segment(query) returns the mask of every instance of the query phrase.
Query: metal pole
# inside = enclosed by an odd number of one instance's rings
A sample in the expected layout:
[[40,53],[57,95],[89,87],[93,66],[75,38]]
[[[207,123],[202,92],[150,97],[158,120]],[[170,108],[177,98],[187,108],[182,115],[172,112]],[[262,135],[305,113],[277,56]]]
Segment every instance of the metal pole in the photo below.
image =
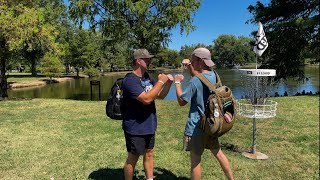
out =
[[[256,110],[256,106],[258,103],[257,97],[258,91],[259,90],[258,87],[258,76],[254,77],[256,78],[256,84],[254,96],[254,111],[253,126],[253,139],[252,152],[250,153],[255,154],[256,152],[256,115],[257,111]],[[258,55],[256,55],[256,68],[257,70],[258,60]]]
[[101,94],[100,81],[98,81],[99,91],[99,99],[101,102]]
[[256,119],[254,116],[253,121],[253,142],[252,149],[251,153],[254,154],[256,153]]
[[93,98],[92,91],[92,81],[90,81],[90,92],[91,96],[90,94],[91,100],[91,102]]

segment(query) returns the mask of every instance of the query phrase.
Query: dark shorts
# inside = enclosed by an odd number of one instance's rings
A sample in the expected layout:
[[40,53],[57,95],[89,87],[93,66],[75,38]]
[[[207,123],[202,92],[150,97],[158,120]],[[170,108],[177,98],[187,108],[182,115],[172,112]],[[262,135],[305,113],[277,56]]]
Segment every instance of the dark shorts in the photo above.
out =
[[126,144],[127,152],[131,152],[133,154],[138,155],[142,155],[144,154],[146,149],[152,149],[154,148],[155,140],[155,134],[145,135],[133,135],[126,133],[124,133],[125,135]]
[[183,149],[186,151],[191,151],[201,156],[204,150],[204,149],[208,149],[213,150],[220,149],[220,145],[217,137],[211,137],[206,135],[200,136],[186,136],[185,134],[184,138]]

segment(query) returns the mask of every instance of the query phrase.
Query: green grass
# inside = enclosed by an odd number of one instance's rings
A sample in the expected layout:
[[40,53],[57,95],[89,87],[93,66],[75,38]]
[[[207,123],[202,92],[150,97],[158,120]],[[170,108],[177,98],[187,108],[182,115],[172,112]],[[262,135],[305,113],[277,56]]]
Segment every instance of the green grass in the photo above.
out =
[[[0,179],[48,179],[52,176],[55,180],[70,179],[120,179],[124,162],[126,157],[126,152],[123,134],[121,127],[121,122],[108,119],[105,115],[105,102],[44,99],[32,99],[34,100],[10,101],[0,101]],[[229,159],[236,179],[264,179],[268,180],[275,179],[319,179],[319,96],[300,96],[298,97],[288,97],[274,98],[278,103],[277,117],[257,121],[257,150],[269,156],[268,160],[254,160],[245,158],[240,152],[249,150],[252,144],[252,120],[239,117],[232,130],[227,134],[220,138],[221,143],[235,146],[234,151],[223,145],[223,150]],[[157,100],[157,107],[159,122],[156,138],[155,157],[155,173],[156,179],[189,179],[189,153],[182,151],[182,140],[185,123],[187,117],[188,107],[179,107],[176,101],[167,101]],[[225,179],[224,175],[217,162],[209,152],[205,151],[202,159],[202,180]],[[143,179],[144,174],[141,158],[136,169],[136,179]]]
[[7,81],[12,83],[23,82],[39,81],[44,80],[49,78],[43,77],[9,77]]

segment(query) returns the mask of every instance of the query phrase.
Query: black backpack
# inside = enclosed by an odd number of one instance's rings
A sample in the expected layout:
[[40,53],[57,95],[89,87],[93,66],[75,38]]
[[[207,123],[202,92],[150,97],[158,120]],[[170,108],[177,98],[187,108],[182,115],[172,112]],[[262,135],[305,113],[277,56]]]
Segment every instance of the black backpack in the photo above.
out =
[[137,77],[132,73],[127,73],[124,78],[119,78],[116,80],[111,88],[108,99],[107,98],[106,109],[106,113],[108,117],[114,120],[123,120],[124,104],[123,91],[122,87],[123,79],[126,77],[130,76]]

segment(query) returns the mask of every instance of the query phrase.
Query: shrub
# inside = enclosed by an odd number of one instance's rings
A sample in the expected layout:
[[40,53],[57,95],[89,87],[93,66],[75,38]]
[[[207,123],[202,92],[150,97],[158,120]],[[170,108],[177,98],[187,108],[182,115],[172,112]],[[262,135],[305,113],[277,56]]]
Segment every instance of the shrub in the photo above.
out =
[[95,68],[91,67],[90,68],[86,68],[84,71],[84,73],[90,77],[97,76],[99,75],[99,70]]
[[41,61],[41,66],[40,70],[41,70],[43,74],[50,78],[51,81],[53,77],[57,77],[61,76],[61,72],[63,71],[63,66],[59,58],[50,53],[47,53],[44,57],[42,63]]

